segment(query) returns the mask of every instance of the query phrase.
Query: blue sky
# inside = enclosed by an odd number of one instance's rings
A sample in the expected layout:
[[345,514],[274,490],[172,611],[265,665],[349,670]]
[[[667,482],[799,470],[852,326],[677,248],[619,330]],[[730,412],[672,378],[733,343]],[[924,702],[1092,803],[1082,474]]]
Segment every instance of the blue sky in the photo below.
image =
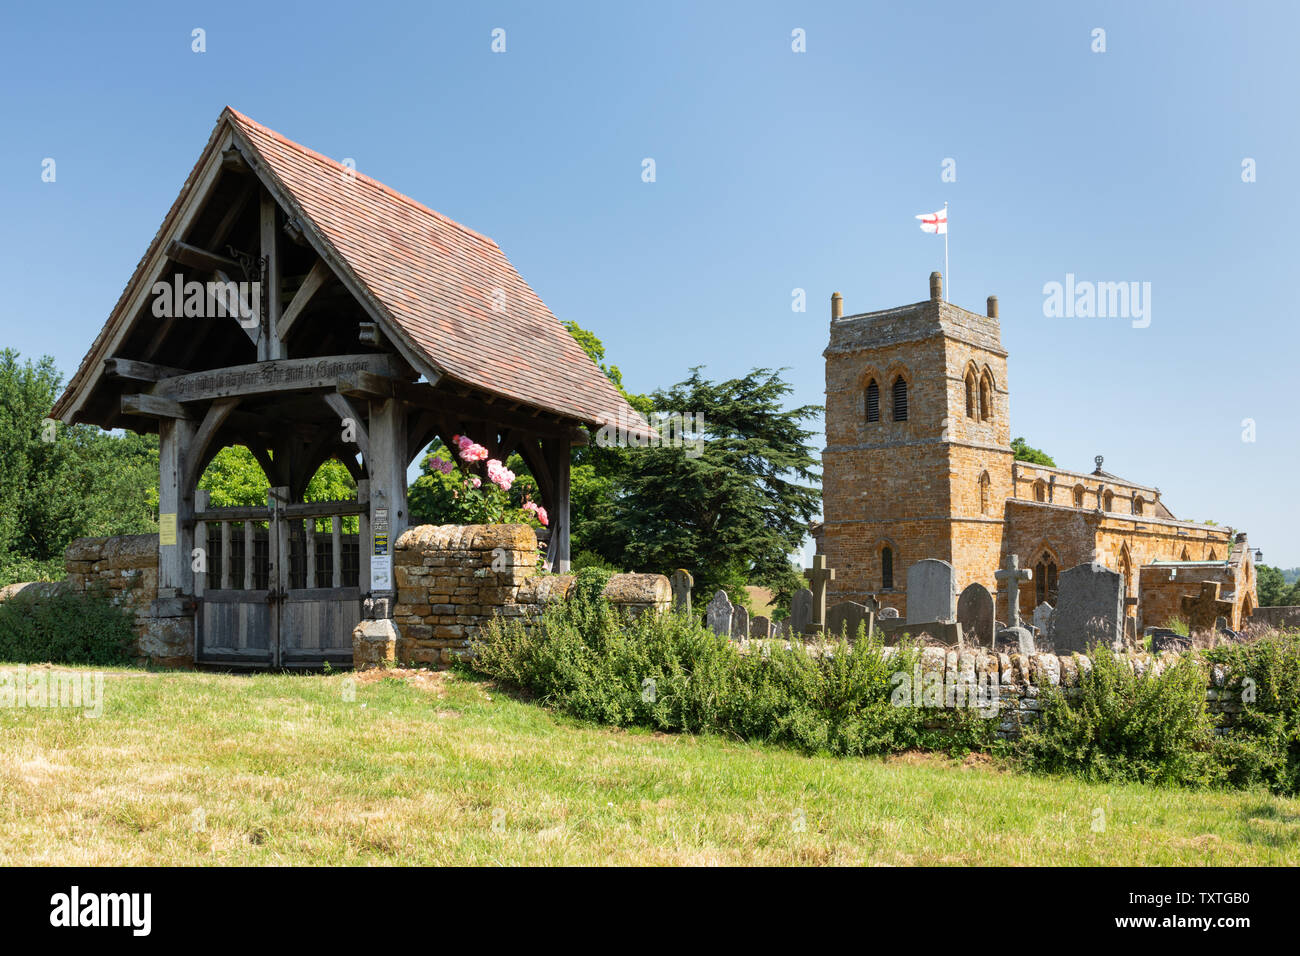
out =
[[[920,233],[913,216],[952,204],[950,300],[977,311],[997,293],[1009,363],[1012,429],[1071,469],[1089,469],[1101,453],[1110,472],[1159,487],[1176,515],[1244,527],[1270,564],[1300,565],[1300,511],[1292,503],[1300,425],[1293,409],[1300,337],[1294,313],[1300,168],[1296,5],[1279,3],[890,4],[176,3],[10,5],[0,21],[0,271],[4,343],[31,357],[48,352],[69,375],[108,313],[227,103],[301,143],[340,159],[495,239],[554,312],[598,333],[633,391],[672,384],[700,363],[717,378],[758,366],[787,367],[797,403],[822,403],[829,295],[838,288],[850,313],[924,299],[929,271],[942,266],[942,240]],[[1151,326],[1135,329],[1127,318],[1045,318],[1043,286],[1070,273],[1087,280],[1151,282]],[[57,160],[57,182],[41,182],[43,158]],[[808,312],[791,312],[794,288],[807,290]],[[206,30],[207,53],[191,52],[193,28]],[[492,29],[506,30],[506,53],[491,52]],[[940,182],[944,159],[956,160],[957,182]],[[1256,160],[1257,182],[1242,182],[1242,159]],[[793,29],[806,31],[806,53],[791,52]],[[1094,28],[1106,30],[1106,53],[1092,52]],[[645,157],[656,160],[656,182],[641,181]],[[1246,418],[1255,420],[1256,441],[1241,440]]]

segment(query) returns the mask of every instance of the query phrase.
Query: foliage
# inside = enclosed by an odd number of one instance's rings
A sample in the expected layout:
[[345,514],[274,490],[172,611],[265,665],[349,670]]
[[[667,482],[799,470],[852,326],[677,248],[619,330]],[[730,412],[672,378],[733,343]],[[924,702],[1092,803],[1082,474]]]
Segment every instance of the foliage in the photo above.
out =
[[1288,583],[1287,571],[1266,565],[1261,564],[1256,566],[1256,584],[1260,606],[1292,606],[1300,604],[1300,583]]
[[21,663],[49,662],[63,664],[111,665],[131,663],[133,613],[114,604],[105,596],[60,588],[48,594],[46,588],[28,589],[0,605],[0,660]]
[[1244,644],[1223,645],[1205,652],[1206,660],[1224,667],[1227,677],[1226,686],[1220,693],[1225,697],[1242,702],[1243,710],[1229,726],[1228,731],[1217,740],[1216,754],[1228,780],[1239,787],[1264,786],[1280,794],[1300,794],[1300,632],[1278,632]]
[[[523,523],[538,527],[542,526],[536,507],[536,481],[524,472],[526,467],[519,455],[511,455],[504,464],[494,459],[475,462],[460,460],[440,441],[436,441],[421,463],[421,474],[408,488],[408,506],[413,524],[466,524]],[[507,480],[493,465],[503,469],[514,478]]]
[[1057,467],[1053,458],[1043,451],[1028,445],[1023,437],[1018,437],[1012,440],[1011,445],[1015,460],[1052,467]]
[[0,580],[16,580],[32,569],[36,576],[45,576],[60,563],[68,542],[77,537],[140,533],[156,530],[158,450],[155,436],[106,433],[92,426],[66,426],[46,419],[60,390],[61,380],[51,357],[20,363],[18,352],[0,349],[0,529]]
[[[968,710],[939,711],[892,705],[893,674],[910,671],[915,649],[901,649],[891,657],[879,643],[866,640],[836,646],[826,655],[811,655],[801,643],[742,654],[736,644],[706,629],[692,616],[677,613],[640,615],[629,622],[591,589],[604,582],[594,571],[584,571],[574,588],[580,594],[551,606],[530,627],[516,619],[494,619],[476,639],[472,668],[534,694],[543,702],[579,718],[620,726],[641,726],[657,730],[717,734],[738,739],[787,745],[808,753],[850,755],[883,754],[924,747],[962,751],[992,744],[993,724]],[[583,589],[583,575],[592,574],[591,588]]]
[[[715,383],[704,378],[697,367],[686,381],[653,394],[655,410],[703,417],[703,429],[686,434],[686,447],[635,447],[622,450],[621,468],[613,474],[614,496],[603,504],[600,526],[588,528],[583,546],[603,555],[610,563],[638,571],[669,573],[678,566],[690,570],[702,595],[724,588],[735,601],[742,601],[745,584],[765,585],[787,600],[798,584],[798,574],[788,557],[804,543],[808,524],[820,509],[819,465],[806,444],[812,433],[801,424],[819,413],[819,406],[781,407],[791,388],[774,370],[757,369],[740,378]],[[702,439],[702,451],[690,443]]]
[[1092,667],[1081,675],[1077,695],[1069,696],[1060,688],[1046,685],[1039,687],[1040,718],[1019,740],[1019,750],[1028,769],[1045,772],[1070,772],[1092,781],[1127,781],[1198,786],[1214,782],[1219,775],[1211,756],[1214,724],[1205,702],[1206,676],[1195,657],[1187,654],[1158,675],[1139,674],[1105,645],[1098,645],[1092,655]]

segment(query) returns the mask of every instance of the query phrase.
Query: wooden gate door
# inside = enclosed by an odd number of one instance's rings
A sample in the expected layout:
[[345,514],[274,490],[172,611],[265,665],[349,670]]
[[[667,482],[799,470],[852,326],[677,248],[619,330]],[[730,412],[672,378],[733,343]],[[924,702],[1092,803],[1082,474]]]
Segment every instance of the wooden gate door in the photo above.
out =
[[287,505],[278,523],[281,530],[279,539],[281,578],[279,596],[279,664],[286,666],[308,666],[324,664],[352,664],[352,632],[362,616],[360,533],[362,521],[358,501]]
[[314,503],[287,503],[288,488],[272,488],[267,508],[208,508],[204,501],[196,511],[196,543],[207,548],[207,574],[196,574],[196,659],[201,663],[252,666],[318,666],[325,663],[348,665],[352,662],[351,633],[361,617],[361,580],[368,580],[368,565],[359,545],[367,521],[364,480],[357,500]]

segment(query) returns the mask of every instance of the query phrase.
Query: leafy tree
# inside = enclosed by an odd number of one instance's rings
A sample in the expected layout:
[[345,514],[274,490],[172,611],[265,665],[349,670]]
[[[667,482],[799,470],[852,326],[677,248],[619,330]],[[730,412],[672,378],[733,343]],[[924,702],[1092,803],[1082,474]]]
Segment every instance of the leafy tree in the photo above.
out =
[[0,353],[0,581],[61,576],[62,554],[74,537],[136,533],[156,530],[158,452],[156,437],[104,432],[92,426],[67,427],[46,419],[62,384],[51,357],[21,363],[17,351],[6,349]]
[[1028,445],[1022,437],[1017,437],[1010,443],[1013,451],[1015,460],[1052,467],[1057,467],[1053,458],[1041,450]]
[[1256,567],[1256,585],[1260,606],[1277,606],[1286,604],[1291,588],[1286,582],[1280,569],[1267,565],[1261,564]]
[[613,564],[634,570],[667,573],[680,566],[690,570],[702,595],[721,588],[743,602],[745,584],[765,585],[773,590],[778,604],[787,603],[800,578],[789,558],[806,537],[807,524],[819,511],[821,496],[817,463],[806,443],[813,433],[801,424],[821,412],[819,405],[784,410],[781,402],[792,389],[774,370],[755,369],[742,378],[719,382],[708,381],[696,367],[687,380],[651,396],[656,410],[703,415],[703,431],[686,437],[703,439],[702,453],[692,458],[689,447],[626,448],[614,498],[603,505],[609,511],[584,544]]

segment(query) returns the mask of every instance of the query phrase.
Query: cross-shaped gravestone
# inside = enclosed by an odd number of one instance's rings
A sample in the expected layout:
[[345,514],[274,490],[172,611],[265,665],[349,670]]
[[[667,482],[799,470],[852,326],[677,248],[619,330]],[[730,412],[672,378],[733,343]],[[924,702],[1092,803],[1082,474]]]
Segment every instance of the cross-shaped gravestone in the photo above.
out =
[[1223,616],[1230,620],[1234,603],[1220,597],[1220,582],[1204,581],[1200,583],[1200,593],[1194,596],[1188,595],[1181,596],[1181,609],[1188,622],[1190,632],[1194,634],[1214,630],[1217,617]]
[[995,572],[995,579],[1005,584],[1008,597],[1008,626],[1012,628],[1020,627],[1019,600],[1019,587],[1022,582],[1027,582],[1032,579],[1032,570],[1019,568],[1019,555],[1013,554],[1008,557],[1008,568]]
[[825,554],[815,554],[812,568],[805,570],[805,575],[808,579],[813,598],[812,613],[812,630],[821,631],[824,627],[826,616],[827,584],[835,578],[835,570],[827,568]]
[[674,608],[688,614],[691,612],[691,591],[694,583],[692,575],[684,569],[676,569],[670,577]]

